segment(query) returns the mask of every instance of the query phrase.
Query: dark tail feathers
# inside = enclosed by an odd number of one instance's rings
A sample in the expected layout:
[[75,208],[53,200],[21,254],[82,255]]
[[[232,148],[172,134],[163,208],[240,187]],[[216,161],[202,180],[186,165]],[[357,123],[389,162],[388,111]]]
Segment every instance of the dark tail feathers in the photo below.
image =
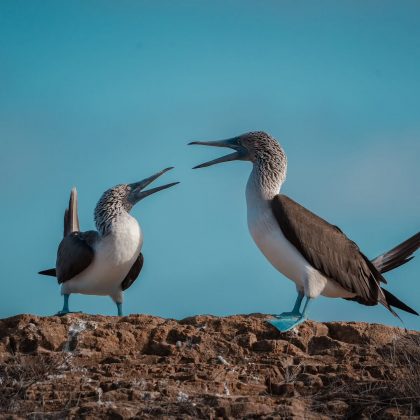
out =
[[[395,296],[388,291],[382,288],[386,301],[387,304],[394,307],[410,313],[415,315],[419,315],[417,312],[401,301]],[[391,312],[395,313],[391,310]]]
[[45,270],[39,272],[38,274],[49,276],[56,277],[56,270],[54,267],[53,269],[49,269]]
[[77,191],[74,186],[71,191],[69,202],[68,209],[65,210],[64,219],[64,237],[68,235],[73,232],[77,232],[80,231],[79,221],[78,216],[78,198]]
[[[64,217],[64,237],[68,235],[73,232],[77,232],[80,231],[79,221],[78,216],[78,200],[77,191],[75,187],[73,187],[70,194],[69,204],[67,209],[65,210]],[[49,276],[56,277],[56,268],[40,271],[38,274]]]
[[395,247],[389,251],[379,256],[372,260],[372,262],[378,271],[383,274],[384,273],[394,269],[406,263],[415,257],[412,255],[420,246],[420,231],[405,241]]

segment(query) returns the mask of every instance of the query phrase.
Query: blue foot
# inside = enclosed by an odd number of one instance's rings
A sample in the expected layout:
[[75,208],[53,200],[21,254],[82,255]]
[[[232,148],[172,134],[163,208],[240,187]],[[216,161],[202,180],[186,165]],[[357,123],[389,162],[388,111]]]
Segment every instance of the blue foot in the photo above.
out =
[[281,332],[289,331],[295,327],[305,322],[307,318],[309,305],[312,299],[308,297],[305,303],[302,313],[298,312],[303,298],[303,293],[299,292],[295,305],[292,312],[285,312],[279,315],[274,315],[275,319],[268,321],[268,322]]
[[70,311],[60,310],[62,311],[58,311],[55,315],[56,316],[62,316],[67,314],[71,312]]
[[64,311],[62,310],[58,312],[53,316],[63,316],[67,314],[78,313],[84,313],[80,311]]
[[302,315],[297,311],[294,311],[290,312],[284,312],[279,315],[274,315],[274,317],[278,319],[289,318],[300,318]]
[[295,314],[291,313],[291,315],[285,315],[286,313],[282,314],[275,318],[277,319],[269,320],[268,322],[281,332],[286,332],[303,323],[306,321],[306,317],[303,316],[299,314]]

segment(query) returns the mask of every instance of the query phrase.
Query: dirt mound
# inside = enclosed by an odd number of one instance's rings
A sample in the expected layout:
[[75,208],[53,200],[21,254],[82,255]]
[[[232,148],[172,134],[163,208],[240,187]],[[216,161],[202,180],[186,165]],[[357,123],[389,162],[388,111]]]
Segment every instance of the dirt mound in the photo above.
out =
[[119,419],[160,417],[165,418],[310,418],[375,417],[383,419],[420,416],[420,333],[373,324],[355,323],[325,323],[307,322],[291,332],[281,333],[265,322],[268,317],[263,315],[235,316],[221,318],[210,316],[197,316],[178,321],[142,315],[134,315],[123,318],[72,314],[64,317],[41,317],[25,315],[0,320],[0,418],[106,418]]

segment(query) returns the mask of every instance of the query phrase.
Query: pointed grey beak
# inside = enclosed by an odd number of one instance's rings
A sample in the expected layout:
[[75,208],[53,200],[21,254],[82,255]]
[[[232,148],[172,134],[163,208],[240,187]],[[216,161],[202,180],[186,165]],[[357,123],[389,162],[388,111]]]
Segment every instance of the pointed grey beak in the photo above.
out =
[[236,152],[227,155],[204,163],[196,166],[192,169],[196,169],[210,166],[219,163],[231,161],[236,160],[247,160],[248,152],[246,148],[239,143],[238,136],[230,139],[225,140],[213,141],[198,141],[190,142],[189,145],[201,145],[217,147],[225,147],[230,148],[236,150]]
[[173,167],[169,167],[141,181],[135,183],[129,184],[131,191],[129,197],[130,202],[134,205],[135,204],[146,197],[153,194],[157,192],[171,187],[180,183],[176,182],[171,183],[144,191],[141,191],[145,188],[155,180],[161,176],[166,172],[174,168]]

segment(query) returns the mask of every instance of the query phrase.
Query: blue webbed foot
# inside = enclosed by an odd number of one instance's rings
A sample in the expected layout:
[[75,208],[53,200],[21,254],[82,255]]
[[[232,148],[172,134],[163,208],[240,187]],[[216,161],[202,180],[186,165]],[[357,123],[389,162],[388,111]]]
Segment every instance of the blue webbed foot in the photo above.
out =
[[71,312],[70,311],[60,310],[62,311],[58,311],[55,315],[56,316],[62,316],[67,314]]
[[303,293],[299,293],[294,307],[292,312],[284,312],[279,315],[274,315],[275,319],[267,321],[272,325],[281,332],[286,332],[303,323],[307,320],[308,308],[312,298],[307,297],[302,313],[299,312],[299,310],[303,296]]
[[286,318],[291,318],[293,317],[298,318],[302,316],[300,312],[296,311],[291,311],[293,312],[284,312],[279,315],[275,315],[273,316],[279,319]]
[[58,312],[53,316],[63,316],[67,314],[78,313],[84,313],[80,311],[66,311],[62,310]]
[[276,319],[270,320],[268,322],[281,332],[286,332],[301,324],[306,321],[306,317],[300,314],[292,313],[284,313],[276,317]]

